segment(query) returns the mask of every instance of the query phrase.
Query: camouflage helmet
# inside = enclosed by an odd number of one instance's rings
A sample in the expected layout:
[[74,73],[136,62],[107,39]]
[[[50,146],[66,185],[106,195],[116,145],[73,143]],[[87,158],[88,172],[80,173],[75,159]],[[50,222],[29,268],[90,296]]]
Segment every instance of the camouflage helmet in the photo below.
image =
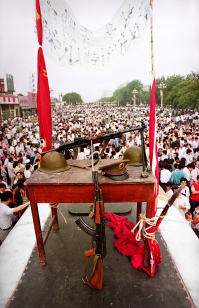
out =
[[70,167],[67,163],[66,159],[65,159],[64,155],[56,151],[51,151],[53,152],[46,153],[42,159],[41,164],[41,165],[39,168],[40,171],[46,173],[56,173],[65,171],[69,169]]
[[137,166],[141,166],[143,165],[142,154],[142,148],[137,146],[133,146],[131,147],[130,147],[125,151],[123,159],[129,159],[130,161],[130,162],[126,164],[128,165]]

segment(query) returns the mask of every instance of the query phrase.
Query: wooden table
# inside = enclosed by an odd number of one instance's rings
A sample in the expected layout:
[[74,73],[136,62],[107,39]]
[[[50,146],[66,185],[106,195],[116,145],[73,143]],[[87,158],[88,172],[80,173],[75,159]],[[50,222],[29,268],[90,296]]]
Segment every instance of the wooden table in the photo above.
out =
[[[46,259],[44,245],[47,239],[43,240],[37,204],[38,203],[94,203],[94,197],[95,187],[92,178],[92,172],[91,168],[82,169],[73,166],[67,171],[59,173],[53,173],[49,174],[41,172],[38,169],[26,182],[28,189],[28,193],[32,211],[33,220],[35,231],[40,264],[42,266],[46,266]],[[148,178],[141,178],[142,167],[127,166],[129,175],[129,179],[122,181],[114,181],[103,175],[99,172],[99,185],[102,190],[104,203],[110,203],[117,202],[121,203],[132,202],[137,202],[137,217],[141,211],[141,202],[147,202],[147,211],[146,216],[150,219],[152,216],[154,193],[156,178],[150,171]],[[51,213],[53,220],[50,229],[57,230],[59,229],[57,211],[55,208],[51,208]],[[69,161],[70,165],[77,164],[77,163],[82,166],[88,166],[91,161]],[[94,167],[96,171],[102,165],[110,164],[110,161],[102,160]]]

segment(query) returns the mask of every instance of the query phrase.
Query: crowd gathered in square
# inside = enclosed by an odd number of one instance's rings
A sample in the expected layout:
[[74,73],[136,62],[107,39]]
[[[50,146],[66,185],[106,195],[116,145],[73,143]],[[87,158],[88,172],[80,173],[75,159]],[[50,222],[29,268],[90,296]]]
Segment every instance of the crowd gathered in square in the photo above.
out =
[[[173,204],[193,230],[199,237],[199,114],[197,110],[180,110],[176,113],[170,107],[163,110],[157,110],[157,139],[159,170],[159,182],[169,199],[180,185],[185,184],[185,186]],[[17,222],[29,204],[26,181],[40,167],[41,153],[46,143],[40,136],[38,119],[36,115],[25,118],[17,118],[2,120],[0,124],[0,206],[0,246]],[[146,157],[149,163],[149,135],[148,130],[150,119],[150,112],[149,107],[140,107],[134,108],[130,107],[75,107],[71,106],[52,112],[52,148],[57,149],[64,143],[71,142],[80,137],[93,137],[104,134],[127,130],[141,126],[142,120],[147,128],[144,133]],[[110,139],[106,149],[102,151],[103,143],[94,144],[92,150],[89,144],[87,147],[70,149],[62,153],[67,160],[112,159],[123,159],[125,151],[131,147],[141,147],[141,134],[139,130],[124,132],[121,138]]]

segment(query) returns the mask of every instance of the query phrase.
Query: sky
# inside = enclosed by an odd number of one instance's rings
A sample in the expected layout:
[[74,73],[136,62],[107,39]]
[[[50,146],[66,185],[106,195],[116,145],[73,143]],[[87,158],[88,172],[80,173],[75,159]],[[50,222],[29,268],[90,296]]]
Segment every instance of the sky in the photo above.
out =
[[[153,30],[154,52],[154,69],[156,78],[176,74],[186,75],[192,71],[199,72],[199,0],[153,0]],[[50,60],[44,53],[50,88],[54,90],[50,95],[59,99],[59,93],[67,94],[65,93],[75,92],[79,93],[85,102],[91,102],[101,98],[103,90],[108,90],[115,91],[117,87],[123,83],[138,79],[145,85],[151,84],[151,43],[150,26],[142,42],[136,46],[134,50],[121,61],[117,64],[111,67],[100,71],[92,72],[78,72],[65,69]],[[0,39],[0,78],[4,78],[5,73],[13,75],[14,77],[15,94],[21,93],[26,95],[29,90],[29,77],[31,72],[37,72],[37,51],[39,46],[35,32],[35,0],[0,0],[0,26],[1,30]],[[68,5],[72,8],[79,22],[86,27],[94,30],[103,26],[109,21],[122,4],[124,0],[97,0],[93,1],[89,0],[67,0]]]

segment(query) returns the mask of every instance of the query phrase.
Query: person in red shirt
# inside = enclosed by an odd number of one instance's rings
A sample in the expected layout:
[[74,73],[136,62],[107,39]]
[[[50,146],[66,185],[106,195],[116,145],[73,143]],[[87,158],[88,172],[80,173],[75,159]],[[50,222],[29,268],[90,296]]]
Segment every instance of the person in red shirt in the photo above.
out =
[[193,183],[191,186],[191,199],[190,203],[191,207],[190,211],[193,215],[193,213],[195,209],[195,208],[199,206],[199,176],[198,174],[196,183]]

